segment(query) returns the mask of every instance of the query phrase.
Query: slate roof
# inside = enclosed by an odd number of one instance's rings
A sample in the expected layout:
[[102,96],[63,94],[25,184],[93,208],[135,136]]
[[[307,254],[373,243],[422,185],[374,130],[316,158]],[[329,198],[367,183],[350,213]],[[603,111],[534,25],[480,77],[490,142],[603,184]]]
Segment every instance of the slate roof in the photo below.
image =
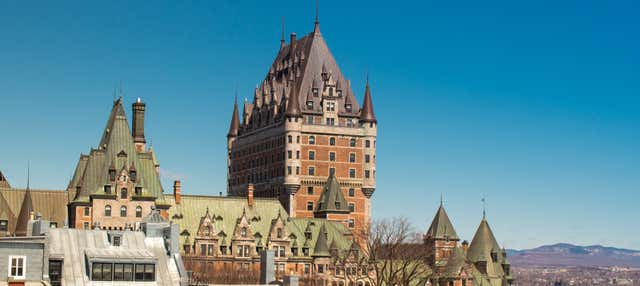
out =
[[8,181],[2,172],[1,170],[0,173],[0,188],[9,188],[11,187]]
[[425,235],[428,238],[443,240],[447,239],[454,240],[459,240],[459,238],[442,204],[441,204],[438,209],[430,226]]
[[117,172],[123,169],[129,170],[133,165],[137,172],[136,187],[142,187],[142,196],[156,198],[156,204],[165,204],[160,178],[156,171],[157,162],[152,150],[136,152],[134,140],[126,116],[121,97],[114,102],[114,103],[98,147],[91,149],[88,155],[81,154],[73,176],[68,186],[68,190],[78,190],[72,202],[88,202],[91,196],[97,194],[104,194],[104,185],[112,184],[108,176],[109,169],[114,167]]
[[[68,193],[62,190],[47,190],[31,189],[30,194],[32,207],[35,214],[40,214],[42,219],[57,223],[58,227],[63,227],[67,219],[67,210],[66,206],[70,197],[73,197],[73,193]],[[9,223],[9,232],[14,234],[18,215],[23,204],[26,190],[14,188],[0,188],[0,219],[8,219]]]
[[328,212],[349,213],[348,204],[343,193],[340,188],[340,185],[337,179],[333,173],[331,173],[328,178],[321,195],[318,201],[317,209],[314,211],[317,213],[330,213]]
[[[501,264],[506,256],[501,255],[501,250],[487,221],[484,216],[475,234],[467,252],[468,259],[473,262],[484,261],[487,263],[487,277],[496,277],[503,276],[504,272]],[[497,253],[497,260],[493,261],[491,256],[492,252]]]

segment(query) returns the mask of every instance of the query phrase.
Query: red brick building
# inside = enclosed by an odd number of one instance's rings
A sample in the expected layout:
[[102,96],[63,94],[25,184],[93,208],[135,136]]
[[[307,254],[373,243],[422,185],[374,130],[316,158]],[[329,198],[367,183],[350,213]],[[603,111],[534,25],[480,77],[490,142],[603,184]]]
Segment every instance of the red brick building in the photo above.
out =
[[[377,121],[374,113],[370,88],[367,81],[361,108],[352,90],[350,81],[342,74],[320,31],[319,22],[315,22],[314,30],[300,39],[293,32],[287,45],[283,35],[278,53],[265,78],[255,90],[252,102],[245,100],[241,119],[237,103],[235,103],[228,136],[228,194],[234,196],[246,195],[247,186],[252,183],[255,187],[255,196],[278,198],[291,217],[319,217],[343,222],[348,228],[359,232],[368,222],[371,212],[370,200],[375,190]],[[334,180],[342,198],[336,201],[335,197],[330,199],[331,206],[321,205],[327,179],[331,174],[335,174]]]

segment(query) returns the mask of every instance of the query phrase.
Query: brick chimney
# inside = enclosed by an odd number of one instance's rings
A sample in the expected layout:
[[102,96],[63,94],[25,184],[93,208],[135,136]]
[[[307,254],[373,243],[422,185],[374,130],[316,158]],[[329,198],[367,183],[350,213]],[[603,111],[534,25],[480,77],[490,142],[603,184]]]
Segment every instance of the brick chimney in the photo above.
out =
[[247,202],[249,207],[252,207],[254,202],[254,186],[253,184],[249,184],[247,188]]
[[181,181],[179,180],[175,180],[174,183],[173,187],[175,202],[176,204],[180,204],[181,202]]
[[140,98],[137,98],[136,102],[132,104],[133,117],[132,124],[132,136],[134,137],[135,147],[137,152],[143,152],[146,147],[146,142],[144,134],[144,121],[145,105]]

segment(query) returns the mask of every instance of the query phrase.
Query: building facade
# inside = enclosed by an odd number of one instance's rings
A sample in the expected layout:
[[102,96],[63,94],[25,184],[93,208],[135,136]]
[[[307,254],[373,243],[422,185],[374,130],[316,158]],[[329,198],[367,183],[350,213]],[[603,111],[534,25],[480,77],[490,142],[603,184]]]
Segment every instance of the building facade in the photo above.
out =
[[[278,198],[290,216],[300,218],[322,217],[341,222],[354,231],[361,232],[369,220],[371,213],[370,200],[375,190],[377,120],[374,113],[369,82],[366,83],[362,107],[358,103],[352,90],[350,81],[342,74],[321,33],[319,23],[316,19],[314,30],[298,40],[293,32],[287,45],[283,34],[279,50],[265,78],[255,89],[252,102],[245,100],[241,115],[235,102],[228,134],[228,194],[234,196],[245,196],[249,185],[254,185],[255,197]],[[326,180],[331,176],[336,176],[340,191],[346,200],[343,205],[330,207],[344,211],[328,215],[320,206]]]
[[69,221],[70,227],[89,229],[98,228],[111,230],[138,229],[143,218],[149,215],[155,209],[160,210],[162,215],[166,217],[170,205],[164,201],[163,191],[159,176],[159,166],[152,148],[146,148],[146,142],[144,134],[144,114],[146,105],[138,99],[132,106],[133,116],[133,124],[130,130],[121,97],[114,102],[101,139],[97,148],[92,148],[88,155],[81,154],[73,176],[66,191],[73,195],[68,205]]

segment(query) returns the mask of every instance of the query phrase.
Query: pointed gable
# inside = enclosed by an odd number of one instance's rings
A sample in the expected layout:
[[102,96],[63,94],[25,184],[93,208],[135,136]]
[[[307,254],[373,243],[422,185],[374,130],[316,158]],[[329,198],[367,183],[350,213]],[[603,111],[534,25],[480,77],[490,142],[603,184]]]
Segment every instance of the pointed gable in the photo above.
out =
[[327,182],[321,195],[319,199],[317,208],[315,213],[349,213],[348,205],[343,193],[340,188],[340,185],[337,179],[333,173],[331,173],[328,178]]
[[428,230],[425,235],[426,238],[434,239],[439,240],[459,240],[459,238],[442,204],[441,204],[438,209],[434,218]]

